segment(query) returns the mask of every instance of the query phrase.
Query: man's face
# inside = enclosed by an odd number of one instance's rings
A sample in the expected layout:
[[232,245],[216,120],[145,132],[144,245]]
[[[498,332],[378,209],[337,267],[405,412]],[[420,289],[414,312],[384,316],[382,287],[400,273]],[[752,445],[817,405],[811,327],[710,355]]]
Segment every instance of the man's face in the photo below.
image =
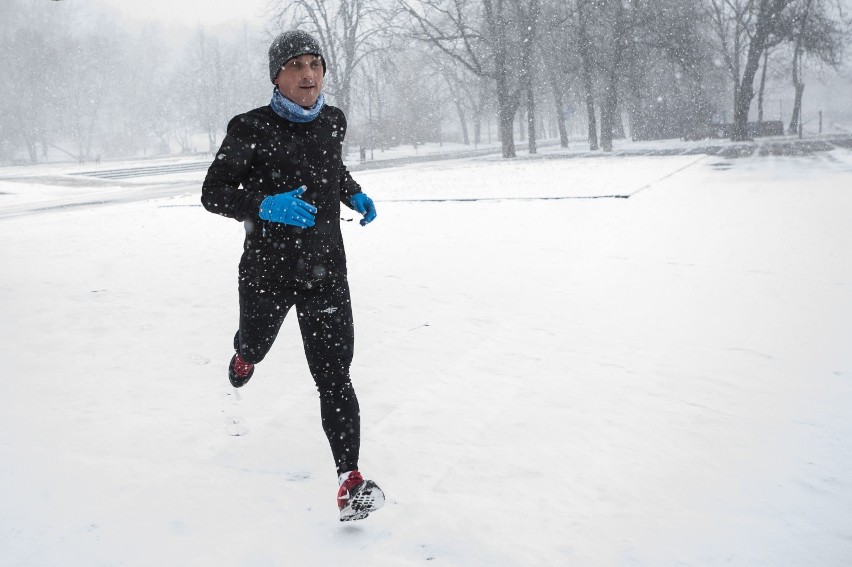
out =
[[310,54],[306,54],[288,60],[279,71],[274,81],[281,93],[290,100],[303,107],[308,108],[315,104],[322,90],[323,84],[323,66],[321,57]]

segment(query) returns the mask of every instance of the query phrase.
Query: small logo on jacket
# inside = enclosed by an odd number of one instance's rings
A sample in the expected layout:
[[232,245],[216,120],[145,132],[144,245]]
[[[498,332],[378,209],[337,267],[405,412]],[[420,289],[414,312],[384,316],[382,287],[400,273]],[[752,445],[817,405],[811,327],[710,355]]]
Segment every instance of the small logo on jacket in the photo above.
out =
[[322,313],[333,314],[339,309],[336,307],[332,306],[320,311]]

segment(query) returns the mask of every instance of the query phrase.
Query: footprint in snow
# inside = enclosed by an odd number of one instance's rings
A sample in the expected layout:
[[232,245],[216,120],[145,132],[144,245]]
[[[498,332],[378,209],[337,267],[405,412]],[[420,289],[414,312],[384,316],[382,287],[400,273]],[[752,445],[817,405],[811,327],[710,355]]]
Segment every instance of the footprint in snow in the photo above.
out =
[[226,424],[226,428],[230,436],[238,437],[247,435],[249,431],[247,427],[243,423],[241,418],[237,416],[231,416],[225,419]]

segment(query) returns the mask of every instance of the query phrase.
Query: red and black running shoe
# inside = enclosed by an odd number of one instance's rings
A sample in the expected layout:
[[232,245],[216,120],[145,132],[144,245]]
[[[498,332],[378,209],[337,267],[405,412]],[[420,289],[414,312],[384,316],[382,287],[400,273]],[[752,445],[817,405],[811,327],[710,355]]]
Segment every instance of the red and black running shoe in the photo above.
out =
[[229,367],[229,379],[233,387],[239,388],[246,384],[252,376],[254,369],[254,364],[249,363],[242,359],[238,352],[231,359]]
[[370,480],[364,480],[360,472],[356,470],[351,472],[340,486],[337,497],[340,514],[340,521],[353,521],[365,518],[372,512],[382,507],[385,502],[385,497],[383,492],[376,483]]

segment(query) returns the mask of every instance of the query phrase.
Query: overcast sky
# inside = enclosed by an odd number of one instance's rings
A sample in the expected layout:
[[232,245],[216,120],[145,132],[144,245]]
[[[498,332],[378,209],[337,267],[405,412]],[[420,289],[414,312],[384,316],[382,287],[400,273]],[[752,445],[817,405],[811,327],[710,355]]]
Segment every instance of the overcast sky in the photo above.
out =
[[[165,23],[186,25],[194,27],[198,25],[211,26],[244,20],[252,23],[263,24],[261,17],[267,0],[103,0],[101,4],[132,20],[153,20]],[[64,0],[70,2],[85,2],[88,0]]]

